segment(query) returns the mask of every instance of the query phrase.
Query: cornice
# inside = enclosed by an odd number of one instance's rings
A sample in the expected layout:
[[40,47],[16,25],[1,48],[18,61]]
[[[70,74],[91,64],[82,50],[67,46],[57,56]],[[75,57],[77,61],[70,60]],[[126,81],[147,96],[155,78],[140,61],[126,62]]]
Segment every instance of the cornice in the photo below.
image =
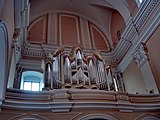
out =
[[[147,42],[149,38],[157,28],[159,26],[160,22],[159,4],[159,1],[157,0],[149,0],[151,1],[146,1],[148,4],[143,7],[143,4],[142,6],[139,10],[137,14],[133,19],[134,23],[133,21],[134,29],[137,31],[134,34],[134,35],[133,39],[130,39],[130,40],[132,44],[130,47],[130,48],[123,59],[120,63],[118,67],[117,66],[118,71],[121,71],[122,73],[131,61],[133,59],[133,55],[140,45],[141,43],[145,43]],[[145,12],[142,10],[140,9],[144,9],[145,11]],[[137,26],[139,26],[138,28],[137,30]],[[136,21],[134,21],[135,18]],[[152,14],[152,18],[151,16]],[[146,24],[147,23],[149,24]]]
[[24,69],[27,70],[33,70],[42,71],[41,66],[41,61],[35,60],[31,60],[21,59],[19,63],[19,64],[23,69],[24,71]]

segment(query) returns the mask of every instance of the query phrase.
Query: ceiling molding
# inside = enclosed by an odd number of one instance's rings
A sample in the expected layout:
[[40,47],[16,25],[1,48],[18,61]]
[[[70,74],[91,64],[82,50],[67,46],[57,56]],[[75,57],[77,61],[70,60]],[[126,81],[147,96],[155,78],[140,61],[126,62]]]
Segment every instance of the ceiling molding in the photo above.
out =
[[[129,34],[134,34],[133,37],[134,35],[133,39],[126,39],[132,42],[132,46],[127,53],[124,58],[121,62],[118,67],[118,70],[121,72],[123,72],[131,61],[133,57],[132,55],[136,50],[140,44],[141,43],[145,43],[147,42],[149,38],[157,28],[159,26],[160,22],[159,3],[159,1],[157,0],[150,0],[150,1],[148,5],[144,6],[147,8],[143,8],[139,9],[138,14],[139,16],[135,16],[137,21],[133,25],[133,21],[132,23],[132,27],[135,31]],[[140,9],[145,9],[145,13],[143,10]],[[136,26],[139,26],[137,30]],[[145,24],[148,22],[150,24]],[[153,15],[152,16],[152,17],[149,16]],[[138,32],[141,31],[140,33]],[[126,38],[125,36],[124,38]],[[149,0],[147,1],[148,2]],[[134,21],[134,18],[133,19]],[[138,19],[139,18],[141,19]]]

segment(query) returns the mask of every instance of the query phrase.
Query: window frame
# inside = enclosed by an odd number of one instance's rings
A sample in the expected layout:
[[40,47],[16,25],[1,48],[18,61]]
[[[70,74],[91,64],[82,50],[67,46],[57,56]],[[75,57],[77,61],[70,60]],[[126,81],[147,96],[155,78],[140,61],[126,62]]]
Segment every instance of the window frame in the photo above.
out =
[[31,90],[33,89],[32,85],[33,86],[32,84],[35,83],[39,83],[39,91],[43,91],[42,90],[44,86],[44,82],[43,77],[44,79],[44,74],[40,73],[42,72],[32,71],[24,71],[22,74],[20,86],[20,90],[26,90],[24,84],[25,86],[25,82],[30,82],[31,83],[31,89],[26,91],[37,91],[35,90]]

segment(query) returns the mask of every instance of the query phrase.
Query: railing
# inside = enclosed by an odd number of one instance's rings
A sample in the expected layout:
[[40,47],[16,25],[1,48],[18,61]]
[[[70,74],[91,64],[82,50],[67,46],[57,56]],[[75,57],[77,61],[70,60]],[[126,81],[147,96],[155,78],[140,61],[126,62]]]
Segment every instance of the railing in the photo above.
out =
[[106,91],[102,90],[82,89],[83,90],[71,89],[59,89],[48,91],[33,92],[13,89],[7,89],[6,96],[6,97],[3,103],[2,108],[21,110],[51,110],[54,112],[68,112],[72,110],[73,109],[75,110],[80,108],[83,109],[109,109],[122,111],[126,112],[145,111],[143,110],[154,111],[159,111],[160,109],[160,96],[158,95],[145,95],[129,94],[125,92]]

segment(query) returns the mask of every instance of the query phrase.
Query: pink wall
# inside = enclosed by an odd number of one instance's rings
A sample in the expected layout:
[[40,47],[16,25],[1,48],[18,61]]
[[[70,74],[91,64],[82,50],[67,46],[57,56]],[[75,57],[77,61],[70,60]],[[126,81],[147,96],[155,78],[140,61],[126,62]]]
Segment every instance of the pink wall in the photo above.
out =
[[147,43],[148,52],[149,56],[149,62],[151,66],[152,71],[156,81],[157,85],[160,91],[160,53],[159,55],[160,47],[160,27],[158,27],[156,31],[154,33],[150,38]]
[[[68,46],[70,47],[80,45],[87,49],[95,49],[106,50],[110,50],[110,46],[104,34],[100,29],[93,24],[92,24],[86,19],[79,16],[71,15],[72,14],[58,13],[50,13],[46,14],[50,17],[45,17],[46,15],[45,15],[42,17],[38,18],[32,22],[28,29],[29,33],[28,38],[29,41],[35,43],[40,43],[44,40],[46,44],[51,44],[59,46]],[[90,27],[93,26],[95,27]]]
[[42,16],[44,17],[40,17],[36,22],[34,22],[32,27],[30,28],[32,29],[29,29],[28,39],[30,42],[43,43],[41,42],[45,43],[46,39],[46,19],[47,21],[46,16]]
[[123,30],[124,27],[125,29],[125,23],[122,17],[117,11],[113,11],[112,14],[111,23],[111,27],[110,25],[111,29],[111,34],[113,42],[113,45],[111,46],[116,46],[119,40],[118,39],[118,34],[117,36],[118,32],[117,34],[118,31],[122,32]]
[[93,37],[92,41],[94,38],[95,47],[96,49],[105,50],[109,50],[109,46],[107,46],[107,44],[105,42],[106,40],[101,34],[98,30],[93,27],[92,29],[93,31]]
[[61,22],[60,20],[61,24],[60,28],[62,30],[58,32],[62,33],[59,35],[61,35],[61,39],[62,45],[74,46],[78,44],[78,34],[79,34],[77,30],[78,28],[79,30],[78,25],[78,23],[76,23],[77,17],[75,17],[75,18],[71,16],[72,17],[68,16],[61,16]]

